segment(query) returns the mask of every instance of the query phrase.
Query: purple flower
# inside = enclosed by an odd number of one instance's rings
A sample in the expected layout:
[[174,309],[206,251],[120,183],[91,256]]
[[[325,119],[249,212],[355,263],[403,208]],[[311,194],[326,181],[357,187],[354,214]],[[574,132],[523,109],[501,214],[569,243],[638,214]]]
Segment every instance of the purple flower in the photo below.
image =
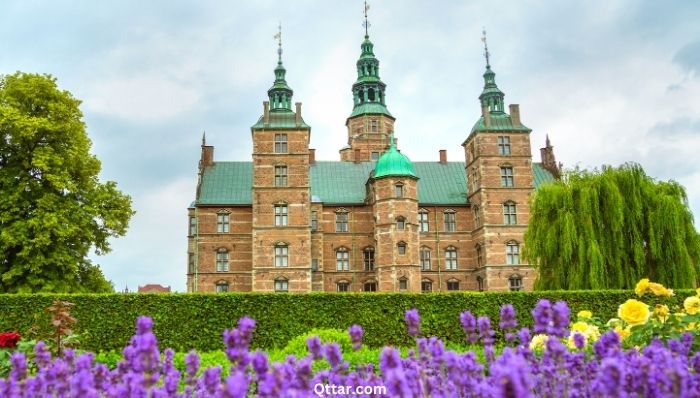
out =
[[493,345],[495,332],[491,329],[491,325],[490,320],[487,316],[480,316],[477,320],[477,325],[480,339],[484,345],[489,346]]
[[329,343],[324,346],[325,357],[328,362],[332,368],[337,368],[341,364],[342,360],[342,356],[339,345],[336,343]]
[[502,398],[524,398],[533,396],[531,389],[531,376],[527,361],[521,356],[512,352],[510,348],[506,347],[500,357],[491,365],[489,379],[493,389],[493,397]]
[[354,350],[359,350],[362,345],[362,340],[364,335],[364,331],[362,327],[354,323],[348,330]]
[[462,326],[464,332],[466,336],[466,340],[471,344],[475,343],[478,339],[478,335],[476,331],[477,324],[476,319],[469,310],[460,313],[460,322]]
[[534,333],[540,334],[543,333],[547,333],[551,323],[552,317],[552,306],[550,301],[546,299],[540,299],[531,313],[533,318],[534,324]]
[[500,310],[500,318],[499,327],[504,330],[516,329],[517,323],[516,315],[514,307],[510,304],[504,304]]
[[416,337],[419,335],[420,325],[420,317],[417,309],[414,308],[405,312],[405,323],[406,323],[409,335]]
[[322,342],[318,336],[312,336],[307,339],[307,347],[310,353],[315,360],[322,358]]
[[224,393],[224,398],[246,398],[248,394],[249,381],[245,374],[237,370],[236,372],[228,376],[226,380],[226,385]]

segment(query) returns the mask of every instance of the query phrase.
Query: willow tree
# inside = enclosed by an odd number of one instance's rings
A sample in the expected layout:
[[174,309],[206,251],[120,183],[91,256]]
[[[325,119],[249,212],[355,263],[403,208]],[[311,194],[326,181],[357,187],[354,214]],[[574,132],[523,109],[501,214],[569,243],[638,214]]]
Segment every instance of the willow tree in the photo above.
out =
[[535,289],[576,289],[633,288],[638,280],[645,277],[670,287],[694,287],[700,275],[700,236],[695,228],[684,188],[674,181],[657,181],[646,175],[639,164],[628,163],[617,168],[605,166],[601,170],[569,172],[563,180],[540,187],[532,197],[530,205],[530,221],[525,237],[524,256],[540,271]]

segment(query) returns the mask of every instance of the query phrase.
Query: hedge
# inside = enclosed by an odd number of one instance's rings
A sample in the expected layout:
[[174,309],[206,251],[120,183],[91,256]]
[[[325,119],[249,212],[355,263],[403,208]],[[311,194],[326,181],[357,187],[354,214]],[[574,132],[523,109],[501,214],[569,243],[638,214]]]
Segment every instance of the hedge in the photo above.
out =
[[[256,319],[258,324],[252,345],[263,349],[283,347],[289,340],[314,328],[346,328],[355,323],[362,325],[365,330],[365,343],[374,347],[386,345],[407,346],[412,344],[403,324],[404,310],[416,307],[422,317],[421,334],[434,335],[450,342],[462,343],[464,338],[459,322],[459,313],[467,309],[476,315],[488,315],[496,327],[501,304],[508,303],[515,305],[520,325],[531,325],[530,312],[539,298],[568,301],[573,315],[584,308],[605,319],[615,316],[619,305],[629,298],[636,297],[633,291],[610,291],[485,292],[471,292],[420,294],[370,293],[343,294],[329,293],[291,294],[257,293],[195,294],[82,294],[70,295],[48,294],[0,294],[0,331],[17,331],[24,333],[35,324],[42,330],[48,330],[48,315],[42,311],[56,298],[74,303],[71,313],[78,320],[73,331],[81,335],[80,348],[94,351],[119,350],[127,344],[134,331],[135,319],[140,315],[148,315],[154,319],[154,330],[161,348],[170,347],[178,351],[196,349],[204,352],[222,348],[222,333],[224,329],[233,327],[239,317],[246,315]],[[684,298],[696,292],[684,289],[668,300],[674,304],[681,304]],[[646,302],[653,305],[650,299],[645,298]]]

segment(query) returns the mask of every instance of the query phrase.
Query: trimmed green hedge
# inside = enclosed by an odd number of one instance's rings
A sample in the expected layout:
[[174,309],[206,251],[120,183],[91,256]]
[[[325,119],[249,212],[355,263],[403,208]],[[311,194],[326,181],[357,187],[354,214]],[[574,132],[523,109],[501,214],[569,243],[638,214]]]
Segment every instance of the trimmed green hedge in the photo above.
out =
[[[386,345],[408,346],[412,343],[403,323],[404,311],[414,307],[419,310],[422,320],[421,334],[437,336],[449,342],[462,343],[464,338],[459,322],[459,313],[467,309],[476,315],[488,315],[497,328],[499,308],[503,303],[512,303],[516,309],[520,324],[531,325],[530,312],[539,298],[567,301],[572,310],[572,317],[580,310],[587,309],[604,319],[616,316],[618,305],[629,298],[636,297],[632,291],[551,291],[546,292],[471,292],[440,294],[390,294],[376,293],[342,294],[326,293],[292,294],[233,293],[221,294],[87,294],[65,295],[34,294],[0,295],[0,331],[17,331],[24,333],[36,322],[44,331],[48,326],[48,316],[42,312],[56,297],[74,303],[72,314],[78,321],[73,331],[82,335],[80,349],[97,351],[106,350],[121,350],[128,342],[134,331],[135,319],[140,315],[150,315],[155,321],[154,329],[161,348],[171,347],[179,351],[193,349],[209,351],[222,348],[222,333],[224,329],[233,327],[239,317],[246,315],[256,319],[257,325],[252,346],[263,348],[281,348],[290,340],[314,328],[346,328],[356,322],[365,328],[365,343],[374,347]],[[684,298],[696,292],[684,289],[669,300],[680,305]],[[654,306],[648,296],[644,300]]]

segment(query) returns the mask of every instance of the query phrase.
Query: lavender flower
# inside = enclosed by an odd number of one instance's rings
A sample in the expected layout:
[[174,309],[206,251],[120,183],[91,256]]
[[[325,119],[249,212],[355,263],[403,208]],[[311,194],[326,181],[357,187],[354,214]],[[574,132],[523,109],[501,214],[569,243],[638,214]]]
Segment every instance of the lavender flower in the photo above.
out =
[[476,331],[476,325],[477,327],[476,319],[470,311],[465,311],[460,314],[460,322],[466,337],[467,342],[474,344],[478,339],[478,334]]
[[509,330],[517,328],[517,322],[515,310],[512,304],[504,304],[500,310],[500,318],[499,327],[504,330]]
[[322,342],[318,336],[312,336],[307,339],[307,347],[310,353],[315,360],[322,358]]
[[354,350],[359,350],[362,345],[362,340],[364,335],[364,331],[362,327],[354,323],[348,330]]
[[405,312],[405,323],[406,323],[409,335],[416,337],[419,335],[420,325],[420,317],[417,309],[414,308]]

